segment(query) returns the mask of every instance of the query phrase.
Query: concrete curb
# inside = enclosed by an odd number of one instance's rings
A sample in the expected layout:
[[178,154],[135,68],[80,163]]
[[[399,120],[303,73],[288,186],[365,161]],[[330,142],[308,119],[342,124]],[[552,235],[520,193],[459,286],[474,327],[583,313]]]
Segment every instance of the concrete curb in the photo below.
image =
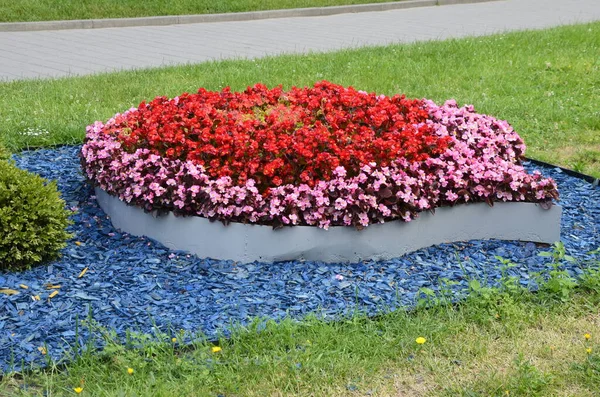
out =
[[308,260],[329,263],[354,263],[366,260],[384,260],[391,259],[422,248],[449,242],[492,239],[530,241],[550,244],[560,240],[561,217],[562,209],[558,205],[546,210],[536,204],[519,202],[496,203],[491,208],[485,203],[464,204],[453,207],[437,208],[435,214],[425,212],[412,222],[395,221],[372,225],[360,231],[351,227],[337,226],[325,230],[309,226],[295,226],[274,230],[269,226],[235,223],[227,225],[200,217],[175,217],[172,213],[156,217],[135,206],[131,206],[100,189],[95,188],[98,204],[110,218],[114,227],[135,236],[147,236],[172,249],[186,251],[204,257],[248,263],[253,261],[272,262],[295,260]]
[[307,8],[274,10],[234,13],[163,16],[135,18],[122,18],[54,21],[0,23],[0,32],[36,31],[49,30],[88,29],[151,26],[159,26],[183,24],[222,22],[235,22],[279,18],[326,16],[347,13],[372,12],[422,7],[489,2],[499,0],[407,0],[385,3]]

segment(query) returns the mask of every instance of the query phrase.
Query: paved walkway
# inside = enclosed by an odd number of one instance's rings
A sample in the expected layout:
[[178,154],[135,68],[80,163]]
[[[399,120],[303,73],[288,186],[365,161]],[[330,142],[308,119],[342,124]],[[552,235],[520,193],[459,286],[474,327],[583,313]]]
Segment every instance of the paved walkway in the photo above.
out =
[[536,29],[567,24],[600,20],[600,0],[506,0],[495,2],[445,6],[315,17],[300,17],[237,22],[226,22],[163,26],[24,32],[0,32],[0,80],[70,76],[117,70],[201,62],[209,60],[229,58],[253,58],[279,54],[331,50],[352,47],[480,35],[513,30]]

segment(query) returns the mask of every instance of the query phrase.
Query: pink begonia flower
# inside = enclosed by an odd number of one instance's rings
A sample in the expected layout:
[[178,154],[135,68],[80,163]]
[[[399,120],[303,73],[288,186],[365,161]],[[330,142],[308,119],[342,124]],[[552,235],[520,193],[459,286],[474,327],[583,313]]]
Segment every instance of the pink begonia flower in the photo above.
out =
[[334,175],[336,175],[338,177],[342,178],[346,177],[347,173],[345,168],[340,166],[337,166],[334,171]]
[[345,200],[341,198],[337,198],[335,202],[335,209],[338,210],[344,210],[347,206],[347,204]]
[[455,201],[460,197],[457,194],[451,191],[447,191],[445,195],[447,200],[450,201]]

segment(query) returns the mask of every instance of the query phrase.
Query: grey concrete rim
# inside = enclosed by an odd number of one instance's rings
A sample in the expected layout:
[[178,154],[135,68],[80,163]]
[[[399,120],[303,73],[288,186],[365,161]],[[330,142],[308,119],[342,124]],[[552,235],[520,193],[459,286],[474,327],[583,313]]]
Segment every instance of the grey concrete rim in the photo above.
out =
[[307,8],[259,11],[235,13],[213,14],[180,15],[132,18],[120,18],[77,20],[47,21],[33,22],[18,22],[0,23],[0,32],[36,31],[49,30],[85,29],[124,27],[158,26],[199,23],[246,21],[279,18],[325,16],[348,13],[372,12],[422,7],[489,2],[498,0],[407,0],[384,3],[375,3],[339,6]]
[[401,220],[390,221],[382,224],[373,224],[360,231],[352,227],[332,226],[327,231],[314,226],[293,226],[275,230],[270,226],[231,222],[227,226],[198,216],[176,217],[172,213],[156,216],[121,200],[96,187],[95,191],[98,204],[109,217],[114,227],[131,235],[150,237],[170,249],[189,252],[200,257],[248,263],[255,261],[266,262],[276,262],[294,260],[306,260],[327,263],[355,263],[366,260],[388,260],[429,246],[461,241],[495,239],[529,241],[551,244],[560,240],[562,207],[556,205],[546,210],[536,203],[518,202],[496,202],[493,207],[481,202],[436,208],[435,215],[428,212],[419,213],[419,217],[407,223]]

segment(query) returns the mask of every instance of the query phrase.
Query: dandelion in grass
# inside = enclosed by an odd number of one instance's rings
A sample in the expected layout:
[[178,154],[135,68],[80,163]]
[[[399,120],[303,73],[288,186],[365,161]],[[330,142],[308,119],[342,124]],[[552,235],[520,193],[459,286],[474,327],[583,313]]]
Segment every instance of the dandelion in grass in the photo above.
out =
[[176,343],[177,342],[177,338],[173,337],[171,341],[173,342],[171,343]]
[[585,335],[584,333],[584,337],[586,340],[590,340],[591,338],[591,334],[587,333]]
[[132,368],[127,368],[127,372],[129,375],[133,375],[134,371],[134,369]]
[[76,394],[80,394],[83,390],[83,388],[81,387],[77,387],[73,388],[73,389]]
[[211,350],[212,350],[212,353],[218,353],[222,351],[222,348],[218,346],[213,346]]
[[421,345],[427,342],[426,338],[422,337],[419,337],[415,339],[416,343]]
[[592,348],[588,348],[587,347],[586,352],[588,355],[592,353]]

